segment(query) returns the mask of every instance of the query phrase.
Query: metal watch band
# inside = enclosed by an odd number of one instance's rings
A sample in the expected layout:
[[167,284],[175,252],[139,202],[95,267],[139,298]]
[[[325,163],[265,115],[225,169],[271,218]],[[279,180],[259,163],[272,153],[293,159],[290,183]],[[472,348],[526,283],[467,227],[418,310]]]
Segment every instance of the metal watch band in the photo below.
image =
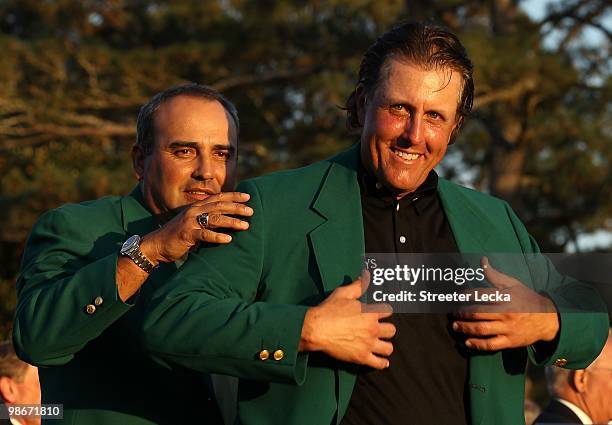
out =
[[139,246],[137,249],[132,252],[128,255],[132,260],[138,266],[147,273],[149,274],[156,268],[144,255],[140,250]]
[[133,235],[125,241],[120,251],[120,254],[129,258],[144,271],[149,274],[156,268],[144,254],[140,251],[140,245],[141,239],[139,235]]

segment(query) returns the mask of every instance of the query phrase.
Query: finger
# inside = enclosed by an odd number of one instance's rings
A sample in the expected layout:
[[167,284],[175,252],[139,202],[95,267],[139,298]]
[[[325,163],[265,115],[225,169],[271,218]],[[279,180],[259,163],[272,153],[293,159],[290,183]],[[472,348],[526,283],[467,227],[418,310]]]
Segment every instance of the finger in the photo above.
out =
[[501,350],[513,347],[509,338],[503,335],[499,335],[491,338],[470,338],[465,341],[465,344],[468,348],[477,350],[486,351],[496,351]]
[[393,345],[391,342],[379,340],[374,344],[372,351],[375,354],[387,357],[391,355],[393,351]]
[[454,315],[456,318],[463,321],[499,321],[503,320],[505,316],[501,313],[485,312],[469,312],[462,310]]
[[217,201],[198,206],[194,213],[197,215],[203,213],[207,213],[211,214],[213,213],[234,215],[251,216],[253,215],[253,209],[245,205],[235,202]]
[[396,333],[396,327],[391,323],[385,322],[381,322],[379,326],[379,338],[385,339],[389,339],[393,337]]
[[235,218],[219,214],[210,214],[208,221],[209,228],[215,229],[216,228],[226,228],[230,229],[243,230],[248,229],[249,223],[245,221]]
[[488,258],[485,256],[481,258],[481,264],[484,271],[485,278],[494,286],[497,288],[504,289],[510,288],[518,284],[522,285],[521,282],[514,278],[498,271],[490,265]]
[[358,279],[349,284],[342,286],[338,287],[334,292],[339,296],[343,298],[350,299],[358,299],[362,294],[362,282],[360,277]]
[[485,337],[500,335],[506,333],[509,327],[504,322],[496,321],[457,321],[453,323],[452,327],[455,332],[461,333],[467,335]]
[[364,268],[361,273],[360,278],[362,285],[361,289],[362,291],[360,296],[366,293],[367,290],[369,286],[370,282],[371,275],[367,268]]
[[231,242],[232,238],[230,235],[215,232],[211,230],[207,229],[202,229],[204,230],[199,231],[199,240],[206,242],[213,243],[227,243]]
[[237,192],[220,192],[220,193],[212,195],[202,201],[197,202],[197,205],[203,205],[207,203],[214,202],[222,201],[231,202],[245,202],[249,200],[251,196],[247,193]]
[[393,312],[393,307],[389,304],[384,303],[380,303],[378,304],[374,304],[379,307],[378,308],[376,312],[378,313],[378,319],[383,319],[392,316]]
[[389,360],[385,358],[377,356],[373,354],[370,354],[363,364],[367,366],[371,367],[375,369],[381,370],[389,367]]

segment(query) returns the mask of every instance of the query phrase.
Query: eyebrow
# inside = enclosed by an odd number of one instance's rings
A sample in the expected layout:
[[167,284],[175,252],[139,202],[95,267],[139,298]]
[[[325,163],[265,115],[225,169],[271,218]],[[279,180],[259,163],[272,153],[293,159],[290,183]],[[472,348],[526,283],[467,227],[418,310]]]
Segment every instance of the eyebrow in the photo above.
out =
[[[168,147],[169,149],[173,149],[187,147],[198,149],[200,145],[196,142],[191,142],[178,140],[171,143]],[[234,153],[235,149],[233,145],[227,144],[215,144],[213,147],[214,150],[226,150],[230,152],[230,153]]]

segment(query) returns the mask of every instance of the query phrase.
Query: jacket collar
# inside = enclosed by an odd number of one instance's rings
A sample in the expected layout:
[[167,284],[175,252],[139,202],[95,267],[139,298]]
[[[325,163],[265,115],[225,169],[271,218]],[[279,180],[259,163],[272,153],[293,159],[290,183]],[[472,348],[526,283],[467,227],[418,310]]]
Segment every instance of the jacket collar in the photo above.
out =
[[122,218],[123,227],[127,234],[132,235],[136,234],[141,236],[151,231],[159,226],[159,225],[156,219],[146,207],[142,193],[141,185],[139,183],[128,195],[121,198]]

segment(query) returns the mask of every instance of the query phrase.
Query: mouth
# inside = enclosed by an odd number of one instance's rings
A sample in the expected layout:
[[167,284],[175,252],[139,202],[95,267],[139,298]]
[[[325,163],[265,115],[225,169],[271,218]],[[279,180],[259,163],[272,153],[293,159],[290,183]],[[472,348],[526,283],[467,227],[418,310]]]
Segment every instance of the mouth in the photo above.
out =
[[411,162],[416,160],[423,156],[423,154],[417,153],[411,153],[392,148],[390,148],[391,152],[397,157],[401,159],[405,162]]
[[212,190],[208,189],[189,189],[184,192],[186,194],[187,198],[197,201],[203,200],[209,197],[215,193]]

